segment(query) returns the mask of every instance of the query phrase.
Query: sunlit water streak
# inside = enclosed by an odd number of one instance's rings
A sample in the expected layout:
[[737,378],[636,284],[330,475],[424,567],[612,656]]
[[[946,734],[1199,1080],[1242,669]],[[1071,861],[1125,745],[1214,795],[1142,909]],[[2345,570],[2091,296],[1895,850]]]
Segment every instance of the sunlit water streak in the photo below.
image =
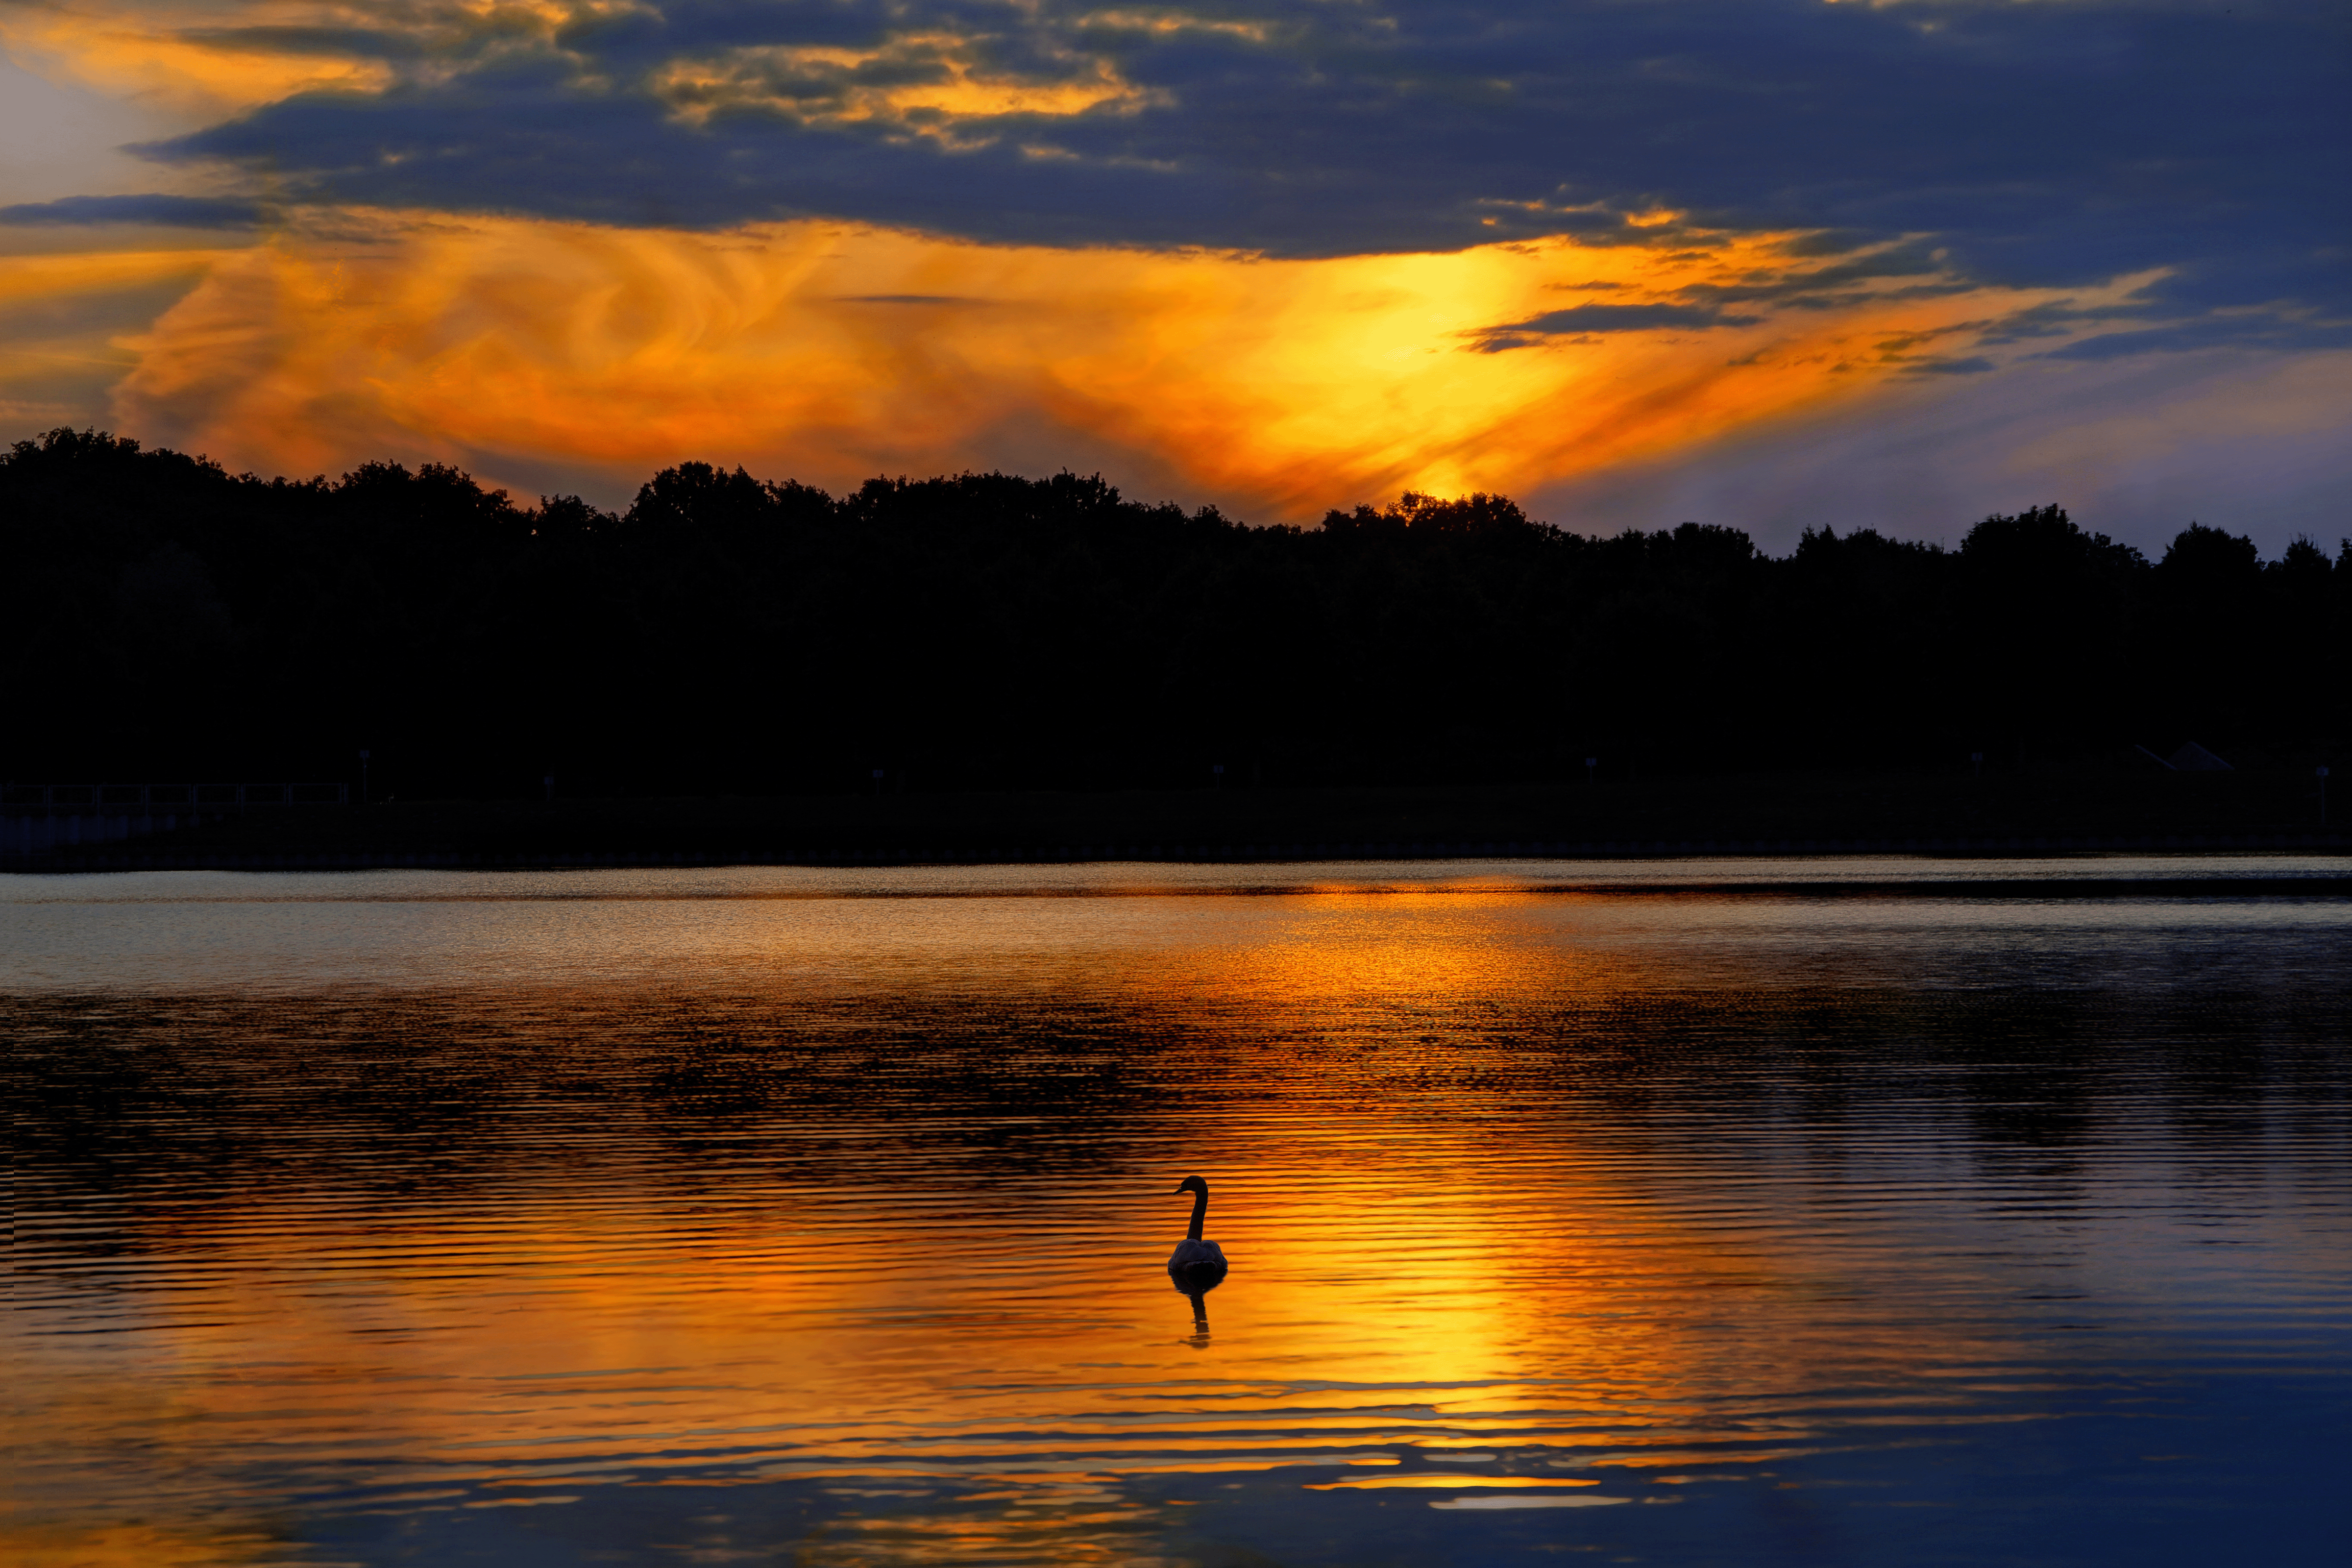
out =
[[[9,1546],[28,1563],[731,1562],[1507,1563],[1573,1549],[1662,1563],[2328,1561],[2352,1524],[2339,1483],[2352,1357],[2351,908],[2325,859],[897,868],[0,878],[0,970],[19,1112]],[[1195,1310],[1160,1270],[1188,1211],[1169,1189],[1198,1169],[1234,1274]]]

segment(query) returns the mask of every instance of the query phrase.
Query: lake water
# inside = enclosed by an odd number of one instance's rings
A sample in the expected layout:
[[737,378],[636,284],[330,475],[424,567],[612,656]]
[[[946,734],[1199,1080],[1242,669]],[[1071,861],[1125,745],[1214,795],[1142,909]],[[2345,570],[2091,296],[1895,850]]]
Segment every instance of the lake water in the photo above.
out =
[[[2337,860],[2242,858],[1945,862],[1895,860],[0,877],[0,976],[17,1134],[5,1557],[22,1564],[1507,1564],[2338,1563],[2352,1529],[2352,910]],[[1164,1273],[1196,1172],[1233,1272],[1196,1302]]]

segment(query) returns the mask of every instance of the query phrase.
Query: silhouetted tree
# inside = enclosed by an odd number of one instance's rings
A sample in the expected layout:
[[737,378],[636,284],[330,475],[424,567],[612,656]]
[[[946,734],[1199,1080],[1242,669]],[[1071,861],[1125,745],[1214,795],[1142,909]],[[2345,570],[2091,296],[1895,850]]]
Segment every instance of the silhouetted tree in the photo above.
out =
[[527,790],[551,770],[572,789],[826,789],[867,784],[874,767],[931,784],[1202,783],[1216,761],[1234,778],[1404,780],[1556,776],[1597,752],[1614,768],[1933,762],[2150,743],[2308,747],[2346,729],[2340,664],[2352,564],[2302,539],[2266,566],[2248,540],[2192,524],[2157,564],[2050,507],[1982,520],[1958,548],[1809,528],[1787,559],[1768,558],[1738,530],[1698,524],[1590,539],[1530,519],[1508,497],[1409,495],[1330,513],[1320,529],[1245,527],[1215,512],[1133,502],[1096,476],[874,479],[845,496],[695,462],[655,474],[617,517],[569,495],[525,507],[449,466],[366,463],[339,479],[266,479],[95,431],[54,430],[0,454],[0,646],[10,660],[12,776],[343,773],[362,744],[376,752],[380,790]]
[[2085,726],[2096,729],[2126,718],[2134,694],[2129,656],[2137,587],[2147,567],[2139,551],[2074,525],[2063,509],[2053,506],[1985,518],[1966,534],[1959,550],[1955,632],[1975,677],[1962,716],[1988,751],[2023,753],[2075,745]]

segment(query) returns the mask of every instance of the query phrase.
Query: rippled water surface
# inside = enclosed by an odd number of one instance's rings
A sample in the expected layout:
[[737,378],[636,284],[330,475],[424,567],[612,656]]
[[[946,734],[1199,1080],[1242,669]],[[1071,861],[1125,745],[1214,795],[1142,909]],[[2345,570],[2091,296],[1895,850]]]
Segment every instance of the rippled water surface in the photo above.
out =
[[[1943,864],[1907,861],[0,877],[0,981],[17,1132],[5,1557],[28,1563],[881,1563],[1517,1564],[1578,1554],[1650,1563],[2321,1563],[2352,1541],[2352,909],[2329,862],[2281,858]],[[1200,1172],[1232,1275],[1195,1301],[1162,1268],[1190,1212],[1174,1184]]]

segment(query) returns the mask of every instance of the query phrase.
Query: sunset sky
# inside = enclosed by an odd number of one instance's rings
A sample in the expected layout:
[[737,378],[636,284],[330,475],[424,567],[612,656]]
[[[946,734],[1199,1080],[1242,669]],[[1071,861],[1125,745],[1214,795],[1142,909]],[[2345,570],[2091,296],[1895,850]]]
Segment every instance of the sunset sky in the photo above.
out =
[[1132,494],[1287,521],[1412,489],[1506,490],[1539,516],[1588,533],[1696,520],[1745,528],[1771,549],[1820,523],[1955,541],[1976,516],[2050,501],[2153,552],[2192,517],[2280,546],[2352,531],[2352,15],[2336,0],[1570,0],[1562,5],[1274,0],[1190,6],[993,0],[0,0],[0,437],[89,424],[266,473],[336,473],[369,458],[453,461],[525,497],[574,490],[615,506],[654,468],[696,457],[839,489],[876,472],[1097,470]]

